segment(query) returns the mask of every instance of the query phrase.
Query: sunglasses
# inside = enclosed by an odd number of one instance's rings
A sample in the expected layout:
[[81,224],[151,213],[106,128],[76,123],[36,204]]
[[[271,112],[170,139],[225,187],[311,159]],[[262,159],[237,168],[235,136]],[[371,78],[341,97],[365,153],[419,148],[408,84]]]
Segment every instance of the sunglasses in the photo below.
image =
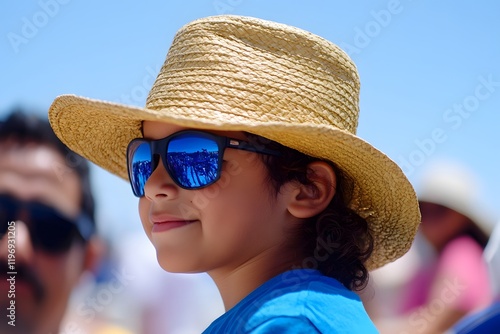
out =
[[279,156],[280,152],[266,148],[264,145],[212,134],[207,132],[192,130],[178,132],[159,140],[148,140],[141,138],[132,140],[127,149],[127,163],[129,179],[134,195],[138,197],[144,196],[144,186],[161,159],[166,170],[174,182],[181,188],[191,190],[204,188],[220,180],[224,152],[226,148],[231,148],[269,155]]
[[12,221],[16,221],[22,217],[29,230],[31,241],[35,248],[54,254],[62,253],[69,250],[73,242],[78,239],[84,242],[88,241],[91,236],[95,231],[95,226],[89,217],[83,214],[79,215],[76,219],[70,219],[55,209],[45,204],[34,201],[22,201],[12,196],[5,194],[0,194],[0,236],[5,235],[8,230],[11,231],[10,225]]

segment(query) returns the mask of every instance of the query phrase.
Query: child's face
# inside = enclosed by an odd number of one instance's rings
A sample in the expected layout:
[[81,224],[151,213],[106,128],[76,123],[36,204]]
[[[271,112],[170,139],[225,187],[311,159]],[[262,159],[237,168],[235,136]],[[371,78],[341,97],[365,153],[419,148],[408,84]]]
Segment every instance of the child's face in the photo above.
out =
[[[230,271],[250,261],[263,258],[268,254],[274,254],[269,261],[274,261],[277,248],[286,248],[287,230],[291,227],[293,218],[287,210],[287,186],[276,197],[267,183],[267,171],[258,154],[234,149],[225,149],[222,177],[214,184],[200,190],[185,190],[175,184],[161,162],[145,184],[145,196],[140,198],[139,211],[144,230],[156,249],[159,263],[165,270],[173,272],[201,272]],[[187,128],[158,122],[144,121],[143,126],[144,137],[148,139],[160,139]],[[243,132],[223,132],[213,131],[213,133],[238,139],[245,139]]]

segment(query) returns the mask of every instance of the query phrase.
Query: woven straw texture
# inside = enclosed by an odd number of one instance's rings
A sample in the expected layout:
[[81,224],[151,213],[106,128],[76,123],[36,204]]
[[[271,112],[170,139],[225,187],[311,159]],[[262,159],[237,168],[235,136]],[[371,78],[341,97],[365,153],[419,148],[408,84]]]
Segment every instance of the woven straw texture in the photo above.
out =
[[175,37],[164,64],[149,94],[145,108],[133,107],[70,95],[57,97],[49,111],[49,119],[54,130],[61,140],[75,151],[112,173],[126,179],[126,148],[130,140],[141,136],[141,121],[156,120],[193,128],[233,131],[247,131],[273,140],[312,156],[329,159],[343,169],[350,196],[349,207],[368,220],[375,239],[375,250],[367,264],[369,269],[375,269],[401,256],[409,249],[420,220],[417,200],[413,188],[397,165],[386,156],[355,134],[358,122],[359,80],[355,66],[346,54],[336,46],[322,38],[305,31],[285,25],[253,18],[236,16],[214,16],[194,21],[180,29]]

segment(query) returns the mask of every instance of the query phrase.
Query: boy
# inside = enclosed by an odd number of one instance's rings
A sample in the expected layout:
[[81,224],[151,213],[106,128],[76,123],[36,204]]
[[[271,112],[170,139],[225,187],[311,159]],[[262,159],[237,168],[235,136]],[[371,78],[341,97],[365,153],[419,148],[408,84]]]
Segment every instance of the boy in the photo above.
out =
[[54,130],[67,145],[109,171],[130,181],[134,194],[139,198],[139,210],[144,229],[156,249],[159,263],[165,270],[176,272],[207,272],[217,284],[227,311],[207,329],[205,333],[297,333],[376,332],[354,290],[361,290],[368,280],[368,271],[398,258],[409,249],[420,219],[415,193],[400,169],[389,158],[355,135],[358,117],[359,81],[355,66],[345,53],[330,42],[297,28],[253,18],[234,16],[217,16],[194,21],[179,30],[143,109],[72,96],[63,96],[56,99],[48,113]]

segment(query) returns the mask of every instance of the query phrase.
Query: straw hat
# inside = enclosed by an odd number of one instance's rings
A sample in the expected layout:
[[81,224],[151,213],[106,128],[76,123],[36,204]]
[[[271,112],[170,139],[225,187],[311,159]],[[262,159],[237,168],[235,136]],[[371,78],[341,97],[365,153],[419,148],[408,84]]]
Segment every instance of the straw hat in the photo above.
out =
[[141,137],[141,120],[162,121],[191,128],[250,132],[278,142],[312,156],[329,159],[337,164],[347,175],[345,182],[350,193],[348,206],[369,222],[375,239],[375,249],[367,264],[369,269],[374,269],[403,255],[409,248],[416,232],[420,219],[416,196],[412,187],[398,166],[385,155],[355,135],[358,121],[359,79],[355,65],[341,49],[322,38],[294,27],[253,18],[227,15],[211,17],[197,20],[181,28],[175,36],[165,62],[148,96],[145,108],[134,107],[69,95],[57,97],[49,111],[49,119],[56,134],[72,149],[112,173],[127,180],[126,159],[126,147],[132,138]]

